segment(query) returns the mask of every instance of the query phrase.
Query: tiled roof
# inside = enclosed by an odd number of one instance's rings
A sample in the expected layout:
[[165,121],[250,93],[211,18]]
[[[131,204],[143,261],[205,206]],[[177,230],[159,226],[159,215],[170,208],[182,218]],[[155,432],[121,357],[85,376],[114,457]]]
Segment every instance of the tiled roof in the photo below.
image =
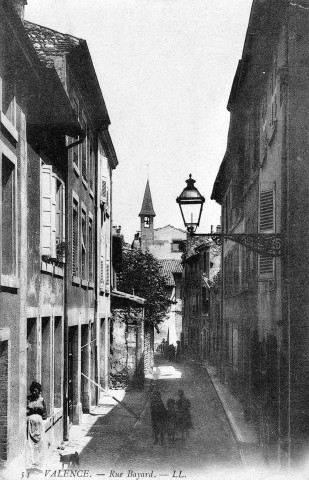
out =
[[25,21],[24,26],[33,45],[41,61],[49,67],[54,67],[54,58],[58,55],[62,56],[70,52],[81,43],[85,41],[70,35],[61,33],[51,29],[35,24],[31,22]]
[[150,190],[149,181],[147,180],[143,201],[142,208],[140,213],[139,216],[154,216],[157,214],[155,214],[152,202],[152,199]]
[[181,260],[167,259],[162,259],[164,260],[159,260],[163,273],[166,279],[166,285],[170,286],[174,286],[175,284],[173,273],[182,273],[182,269],[183,269],[181,262]]

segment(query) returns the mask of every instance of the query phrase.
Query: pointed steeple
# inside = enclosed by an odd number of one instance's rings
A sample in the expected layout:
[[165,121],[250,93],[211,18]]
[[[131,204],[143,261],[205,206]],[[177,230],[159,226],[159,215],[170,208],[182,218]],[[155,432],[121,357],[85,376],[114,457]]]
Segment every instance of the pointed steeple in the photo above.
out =
[[153,208],[152,200],[149,183],[148,179],[147,182],[144,195],[141,212],[139,214],[140,217],[145,216],[152,216],[152,217],[156,216],[156,215]]

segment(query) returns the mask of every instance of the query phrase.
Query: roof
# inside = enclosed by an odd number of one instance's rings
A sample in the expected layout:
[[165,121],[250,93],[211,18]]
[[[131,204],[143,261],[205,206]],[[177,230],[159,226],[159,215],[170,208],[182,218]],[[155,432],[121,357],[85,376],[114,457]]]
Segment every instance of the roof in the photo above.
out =
[[181,260],[168,259],[164,259],[162,260],[158,260],[159,263],[161,267],[166,280],[166,285],[170,286],[174,286],[175,282],[173,274],[178,273],[182,273],[183,268],[182,265]]
[[135,295],[126,293],[121,291],[116,290],[112,290],[112,297],[127,301],[130,303],[135,303],[140,305],[144,305],[146,303],[146,299],[139,297]]
[[70,68],[81,89],[84,93],[84,97],[89,112],[91,112],[92,119],[97,129],[106,129],[110,122],[107,110],[86,41],[68,34],[65,34],[43,26],[25,20],[24,26],[41,62],[48,68],[55,68],[63,84],[66,84],[66,72],[62,58],[70,64]]
[[47,67],[52,68],[54,67],[54,57],[58,55],[62,56],[72,51],[76,47],[86,40],[83,40],[68,34],[64,34],[54,30],[28,21],[24,21],[24,26],[33,45],[40,59]]
[[174,225],[169,224],[163,227],[159,227],[153,230],[157,231],[169,228],[179,231],[182,233],[187,234],[187,231],[184,230],[173,226]]
[[23,85],[24,93],[23,97],[27,111],[27,121],[29,125],[40,126],[48,124],[51,127],[59,129],[65,134],[74,136],[81,134],[81,129],[77,117],[65,92],[55,69],[49,69],[41,62],[22,22],[14,7],[13,2],[0,2],[0,17],[3,18],[8,29],[8,35],[11,34],[14,39],[14,43],[18,49],[18,53],[12,60],[13,65],[15,61],[18,84]]
[[150,191],[149,180],[147,180],[147,182],[144,195],[141,212],[140,212],[139,216],[154,216],[157,214],[155,214],[152,202],[151,192]]

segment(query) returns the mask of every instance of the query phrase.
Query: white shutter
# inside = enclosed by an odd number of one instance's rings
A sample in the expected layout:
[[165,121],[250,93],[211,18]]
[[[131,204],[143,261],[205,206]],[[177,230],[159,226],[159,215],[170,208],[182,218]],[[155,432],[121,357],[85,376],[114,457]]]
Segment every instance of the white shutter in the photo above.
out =
[[[62,207],[62,242],[65,242],[65,187],[63,183],[61,189]],[[66,248],[62,250],[63,254],[62,257],[62,261],[65,262],[66,258]]]
[[56,257],[56,179],[55,175],[52,174],[51,181],[51,255],[52,257]]
[[50,256],[52,255],[52,215],[52,199],[51,201],[52,193],[52,169],[50,165],[43,164],[41,170],[42,176],[41,180],[42,192],[42,236],[41,240],[42,250],[42,254]]
[[106,201],[107,186],[106,185],[106,178],[104,177],[102,177],[101,188],[101,201],[105,203]]
[[106,290],[109,290],[110,284],[110,263],[108,258],[106,261],[106,271],[105,269],[106,275]]

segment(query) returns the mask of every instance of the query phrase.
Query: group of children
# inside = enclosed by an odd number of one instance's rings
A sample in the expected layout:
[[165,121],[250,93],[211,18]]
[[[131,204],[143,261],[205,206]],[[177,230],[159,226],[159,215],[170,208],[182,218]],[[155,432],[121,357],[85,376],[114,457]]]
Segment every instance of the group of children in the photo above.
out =
[[180,430],[182,439],[193,426],[190,409],[191,405],[190,401],[185,396],[183,390],[178,390],[178,399],[170,398],[167,401],[166,408],[162,400],[160,391],[156,388],[151,395],[151,402],[150,400],[152,425],[154,436],[154,443],[157,444],[160,436],[161,444],[163,446],[165,433],[167,434],[170,443],[174,443],[175,441],[176,432]]

